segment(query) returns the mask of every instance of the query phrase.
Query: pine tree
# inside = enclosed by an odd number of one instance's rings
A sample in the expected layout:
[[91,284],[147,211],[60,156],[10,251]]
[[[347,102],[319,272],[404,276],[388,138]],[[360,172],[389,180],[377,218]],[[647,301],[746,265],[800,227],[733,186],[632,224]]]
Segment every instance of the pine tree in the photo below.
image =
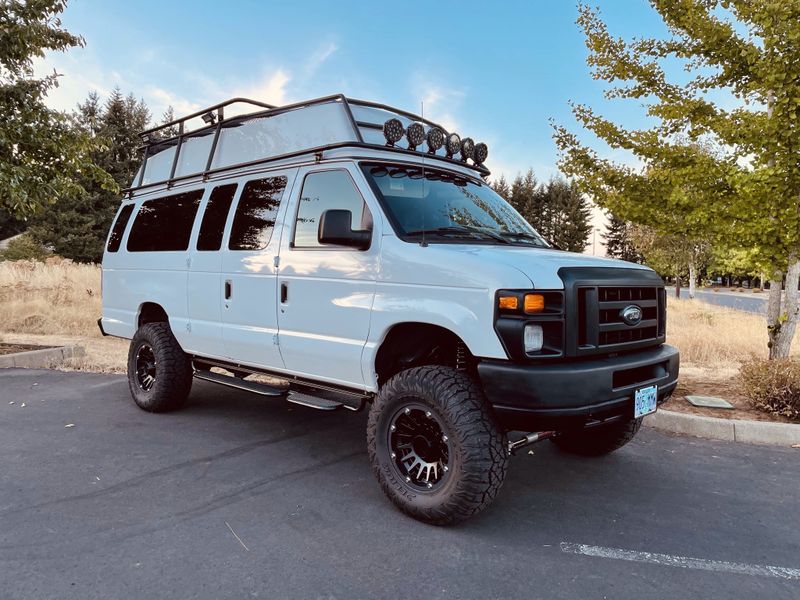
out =
[[537,181],[532,169],[529,169],[525,175],[517,175],[511,186],[510,193],[507,199],[508,201],[522,217],[526,219],[532,226],[538,230],[537,224],[538,218],[536,207]]
[[511,189],[506,180],[503,174],[501,174],[500,178],[492,183],[491,186],[494,191],[505,200],[509,200],[511,196]]
[[590,220],[591,210],[586,199],[579,191],[574,183],[569,183],[560,176],[549,181],[545,189],[548,221],[550,229],[550,239],[560,249],[573,252],[582,252],[586,247],[592,227]]
[[606,254],[607,256],[631,262],[642,263],[644,258],[636,249],[631,239],[631,225],[625,221],[611,214],[609,220],[606,230],[601,236],[606,245]]
[[[97,262],[101,260],[104,242],[119,203],[119,196],[112,190],[108,190],[90,180],[81,182],[87,193],[63,196],[47,211],[31,219],[30,232],[35,239],[61,256],[82,262]],[[131,95],[126,97],[116,88],[103,105],[96,94],[90,94],[85,102],[79,105],[74,120],[85,132],[98,142],[98,148],[92,155],[93,160],[111,176],[119,188],[129,187],[140,163],[138,132],[146,128],[150,119],[150,113],[143,101],[138,101]]]

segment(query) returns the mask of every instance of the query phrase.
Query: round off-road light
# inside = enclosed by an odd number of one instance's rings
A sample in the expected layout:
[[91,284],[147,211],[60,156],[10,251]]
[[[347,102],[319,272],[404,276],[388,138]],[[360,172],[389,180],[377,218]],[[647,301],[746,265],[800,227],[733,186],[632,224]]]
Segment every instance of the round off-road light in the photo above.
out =
[[470,138],[464,138],[461,142],[460,152],[462,161],[463,159],[466,163],[467,159],[473,158],[475,145],[473,140]]
[[392,146],[402,138],[405,132],[405,131],[399,119],[391,118],[384,123],[383,130],[384,135],[387,142],[387,145]]
[[475,163],[480,165],[484,163],[488,156],[488,146],[484,143],[477,143],[474,148],[473,159]]
[[427,133],[427,144],[429,153],[435,153],[439,149],[445,145],[445,135],[442,129],[433,126]]
[[446,145],[446,152],[448,157],[451,158],[460,150],[461,146],[461,140],[459,135],[455,133],[451,133],[447,138]]
[[409,145],[409,149],[413,150],[425,141],[425,133],[423,125],[420,123],[411,123],[406,130],[406,135]]

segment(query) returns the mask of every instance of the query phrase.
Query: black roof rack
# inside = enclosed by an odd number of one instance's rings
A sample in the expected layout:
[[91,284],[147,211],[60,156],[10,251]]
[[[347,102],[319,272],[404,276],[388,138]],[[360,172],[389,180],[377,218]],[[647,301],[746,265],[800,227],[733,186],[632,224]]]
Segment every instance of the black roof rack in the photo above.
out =
[[[440,125],[413,113],[379,103],[347,98],[343,93],[280,106],[276,106],[245,98],[233,98],[141,132],[143,157],[142,165],[131,187],[126,189],[125,193],[165,184],[170,187],[177,182],[201,175],[205,177],[220,172],[309,154],[313,155],[336,148],[351,147],[386,150],[419,156],[423,151],[386,146],[382,138],[383,123],[389,118],[398,118],[407,122],[419,122],[430,128],[436,127],[447,133]],[[318,114],[327,130],[339,128],[339,136],[328,131],[319,136],[319,143],[294,147],[278,148],[274,154],[266,154],[253,160],[224,163],[214,166],[221,134],[231,128],[241,127],[249,123],[256,125],[274,117],[302,109],[334,104],[342,113]],[[190,172],[177,173],[182,148],[187,141],[211,137],[205,159],[187,167]],[[439,154],[425,153],[426,157],[471,168],[484,177],[490,173],[482,164],[471,164]],[[238,103],[244,103],[260,109],[249,113],[226,117],[225,108]],[[206,125],[191,131],[186,130],[186,121],[202,117]],[[165,136],[159,132],[172,132],[176,126],[178,131],[177,135]],[[297,124],[302,125],[302,113],[298,112]],[[331,125],[332,120],[339,120],[338,124]],[[156,175],[150,176],[151,169]]]

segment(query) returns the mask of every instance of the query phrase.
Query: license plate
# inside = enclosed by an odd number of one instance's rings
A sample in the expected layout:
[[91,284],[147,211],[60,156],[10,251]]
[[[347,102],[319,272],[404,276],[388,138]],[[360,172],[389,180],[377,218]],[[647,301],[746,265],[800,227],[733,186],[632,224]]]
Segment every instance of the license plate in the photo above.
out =
[[639,389],[635,391],[634,417],[639,418],[648,414],[655,412],[657,407],[657,385]]

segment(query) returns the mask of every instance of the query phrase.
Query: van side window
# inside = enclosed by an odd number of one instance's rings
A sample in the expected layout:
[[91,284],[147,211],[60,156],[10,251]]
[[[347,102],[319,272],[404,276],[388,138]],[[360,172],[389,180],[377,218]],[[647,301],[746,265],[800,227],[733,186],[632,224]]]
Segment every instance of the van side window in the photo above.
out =
[[137,215],[128,238],[127,250],[132,252],[149,251],[178,251],[187,250],[195,217],[204,191],[201,189],[145,201],[142,205]]
[[214,188],[211,193],[204,212],[197,243],[197,250],[206,251],[212,251],[219,250],[221,246],[225,224],[234,195],[238,184],[226,184]]
[[112,228],[108,243],[107,250],[109,252],[116,252],[119,250],[124,232],[133,210],[135,204],[126,204],[121,210]]
[[351,228],[355,230],[370,229],[372,224],[371,215],[361,195],[348,172],[341,170],[314,172],[306,176],[300,198],[294,234],[294,247],[311,248],[325,246],[318,241],[318,229],[321,216],[324,211],[331,209],[342,209],[351,211],[352,215]]
[[232,250],[257,250],[266,248],[270,240],[282,194],[287,184],[287,178],[284,176],[247,181],[240,197],[232,225],[228,247]]

